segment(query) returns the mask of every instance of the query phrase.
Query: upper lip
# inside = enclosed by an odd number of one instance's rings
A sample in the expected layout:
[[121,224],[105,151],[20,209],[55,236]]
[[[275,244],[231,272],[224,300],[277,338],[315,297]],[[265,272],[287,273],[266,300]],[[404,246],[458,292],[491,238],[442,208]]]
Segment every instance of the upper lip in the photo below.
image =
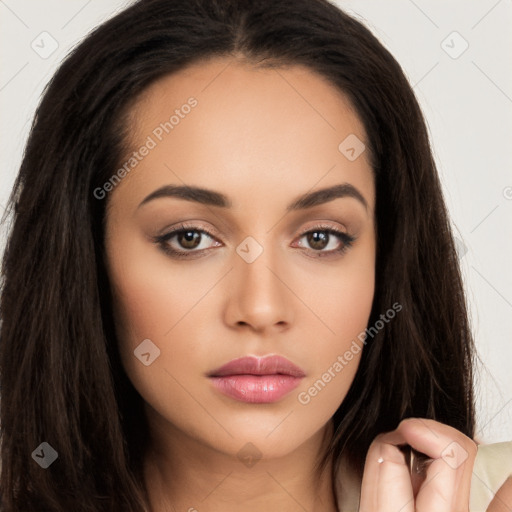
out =
[[264,357],[246,356],[235,359],[229,362],[209,373],[209,377],[215,377],[231,375],[273,375],[277,374],[288,375],[298,377],[305,377],[304,371],[283,356],[273,355]]

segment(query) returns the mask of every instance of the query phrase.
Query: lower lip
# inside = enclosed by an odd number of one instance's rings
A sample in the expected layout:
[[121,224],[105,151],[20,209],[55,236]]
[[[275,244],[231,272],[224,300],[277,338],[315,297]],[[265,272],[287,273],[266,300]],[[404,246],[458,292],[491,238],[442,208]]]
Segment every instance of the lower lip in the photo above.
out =
[[279,400],[298,386],[302,378],[288,375],[277,374],[267,375],[249,375],[232,375],[217,377],[210,377],[210,379],[217,390],[226,395],[237,400],[250,403],[271,403]]

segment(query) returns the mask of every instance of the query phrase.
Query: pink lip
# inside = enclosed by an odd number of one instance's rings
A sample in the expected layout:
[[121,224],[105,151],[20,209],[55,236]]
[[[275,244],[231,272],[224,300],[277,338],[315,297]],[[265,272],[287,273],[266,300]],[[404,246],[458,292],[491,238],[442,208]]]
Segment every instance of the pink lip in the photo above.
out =
[[281,356],[268,356],[263,358],[251,357],[243,357],[233,360],[210,373],[209,378],[217,390],[226,395],[237,400],[252,403],[267,403],[276,402],[299,385],[301,380],[305,375],[304,371],[287,359]]

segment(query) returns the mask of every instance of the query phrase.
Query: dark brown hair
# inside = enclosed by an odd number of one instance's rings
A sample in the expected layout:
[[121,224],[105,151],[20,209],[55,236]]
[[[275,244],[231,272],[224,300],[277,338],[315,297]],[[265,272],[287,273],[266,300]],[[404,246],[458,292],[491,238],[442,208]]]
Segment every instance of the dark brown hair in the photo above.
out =
[[[404,309],[368,342],[349,393],[334,415],[335,432],[326,455],[338,462],[343,454],[360,476],[368,446],[377,434],[394,429],[403,417],[428,417],[450,425],[473,438],[474,412],[472,381],[473,346],[460,271],[449,219],[419,104],[398,63],[366,27],[325,0],[140,0],[94,30],[71,52],[47,86],[35,116],[21,166],[4,217],[13,216],[3,261],[2,272],[0,352],[1,490],[3,512],[54,512],[143,511],[146,497],[141,470],[147,426],[142,413],[142,400],[121,368],[112,316],[112,299],[103,259],[105,200],[98,200],[92,192],[112,177],[126,148],[129,105],[156,79],[213,56],[236,56],[256,65],[275,67],[302,64],[325,78],[347,96],[365,126],[375,179],[377,240],[376,283],[370,326],[396,301]],[[44,440],[58,452],[58,459],[45,471],[30,456]]]

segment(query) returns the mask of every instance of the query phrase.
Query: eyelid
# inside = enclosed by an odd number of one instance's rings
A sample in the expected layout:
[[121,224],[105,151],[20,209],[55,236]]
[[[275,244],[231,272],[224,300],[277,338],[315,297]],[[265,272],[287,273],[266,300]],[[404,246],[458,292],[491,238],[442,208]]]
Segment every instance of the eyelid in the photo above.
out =
[[170,234],[175,234],[180,231],[187,230],[201,231],[207,234],[212,237],[217,237],[219,236],[214,229],[207,227],[203,226],[200,221],[182,221],[175,225],[168,226],[164,228],[156,234],[155,239],[156,237],[160,238],[165,237]]
[[335,231],[341,233],[346,233],[343,228],[336,225],[330,224],[325,221],[313,221],[312,225],[302,230],[299,236],[303,236],[303,235],[315,230],[330,230]]

